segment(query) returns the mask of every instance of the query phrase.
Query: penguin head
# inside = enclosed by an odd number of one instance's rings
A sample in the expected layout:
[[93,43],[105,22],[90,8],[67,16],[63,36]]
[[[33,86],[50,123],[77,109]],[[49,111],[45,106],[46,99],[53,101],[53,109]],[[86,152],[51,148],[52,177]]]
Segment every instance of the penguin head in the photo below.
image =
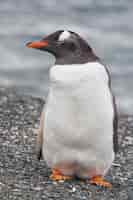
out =
[[93,51],[86,41],[82,38],[76,33],[71,31],[59,30],[43,38],[39,41],[28,42],[26,45],[27,47],[32,48],[38,49],[44,51],[46,51],[54,55],[56,59],[56,63],[61,64],[69,64],[86,63],[89,58],[92,57],[94,60],[94,56],[96,59],[96,57],[93,52]]

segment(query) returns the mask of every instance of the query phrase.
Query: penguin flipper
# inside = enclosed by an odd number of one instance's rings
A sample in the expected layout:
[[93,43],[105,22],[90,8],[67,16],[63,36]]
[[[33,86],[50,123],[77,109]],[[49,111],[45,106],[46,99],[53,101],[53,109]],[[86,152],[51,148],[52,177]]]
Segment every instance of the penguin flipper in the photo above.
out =
[[115,98],[113,95],[113,103],[114,113],[113,128],[114,133],[113,136],[113,140],[114,152],[117,153],[119,149],[118,138],[118,117],[116,105]]
[[39,152],[37,152],[37,159],[40,160],[41,160],[42,156],[42,150],[41,148]]
[[42,111],[41,115],[39,128],[37,132],[36,147],[36,152],[38,161],[39,160],[42,158],[42,151],[43,137],[43,132],[44,128],[43,130],[44,118],[44,112]]

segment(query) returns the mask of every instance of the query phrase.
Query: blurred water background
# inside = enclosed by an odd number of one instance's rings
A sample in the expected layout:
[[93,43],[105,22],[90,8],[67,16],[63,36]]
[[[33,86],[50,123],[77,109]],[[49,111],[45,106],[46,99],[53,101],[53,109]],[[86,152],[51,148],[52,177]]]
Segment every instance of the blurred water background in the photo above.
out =
[[133,113],[133,26],[132,22],[133,18],[133,0],[101,0],[103,1],[95,0],[43,0],[39,1],[35,0],[0,0],[0,86],[4,86],[16,88],[21,94],[30,94],[33,96],[46,97],[48,90],[48,72],[49,68],[54,62],[54,58],[47,53],[46,53],[32,49],[25,48],[25,43],[40,38],[45,35],[53,32],[59,29],[65,29],[74,31],[82,35],[86,39],[96,52],[109,67],[112,78],[112,87],[116,97],[118,107],[120,112],[131,114]]

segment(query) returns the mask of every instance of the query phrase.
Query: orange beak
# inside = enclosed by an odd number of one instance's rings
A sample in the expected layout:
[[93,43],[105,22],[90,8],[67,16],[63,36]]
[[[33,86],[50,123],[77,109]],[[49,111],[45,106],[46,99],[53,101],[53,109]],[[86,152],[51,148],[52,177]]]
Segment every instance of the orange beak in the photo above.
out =
[[27,43],[26,46],[29,48],[34,48],[38,49],[48,46],[48,42],[46,41],[42,41],[44,40],[40,41],[36,41]]

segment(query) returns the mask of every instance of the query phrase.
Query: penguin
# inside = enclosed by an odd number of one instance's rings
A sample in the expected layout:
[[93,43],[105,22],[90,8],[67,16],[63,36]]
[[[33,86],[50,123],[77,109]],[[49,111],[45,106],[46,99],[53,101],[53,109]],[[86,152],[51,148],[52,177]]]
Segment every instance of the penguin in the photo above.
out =
[[59,30],[45,37],[39,41],[27,42],[26,47],[33,48],[51,53],[55,58],[55,62],[49,71],[49,78],[50,82],[49,91],[46,102],[42,112],[38,134],[37,144],[38,158],[42,156],[52,171],[50,178],[53,180],[66,180],[74,178],[72,177],[77,177],[81,179],[87,179],[90,183],[105,187],[111,188],[112,184],[107,181],[104,177],[110,168],[118,149],[117,118],[117,113],[115,99],[111,89],[111,81],[109,72],[107,68],[96,55],[90,45],[78,34],[69,30]]

